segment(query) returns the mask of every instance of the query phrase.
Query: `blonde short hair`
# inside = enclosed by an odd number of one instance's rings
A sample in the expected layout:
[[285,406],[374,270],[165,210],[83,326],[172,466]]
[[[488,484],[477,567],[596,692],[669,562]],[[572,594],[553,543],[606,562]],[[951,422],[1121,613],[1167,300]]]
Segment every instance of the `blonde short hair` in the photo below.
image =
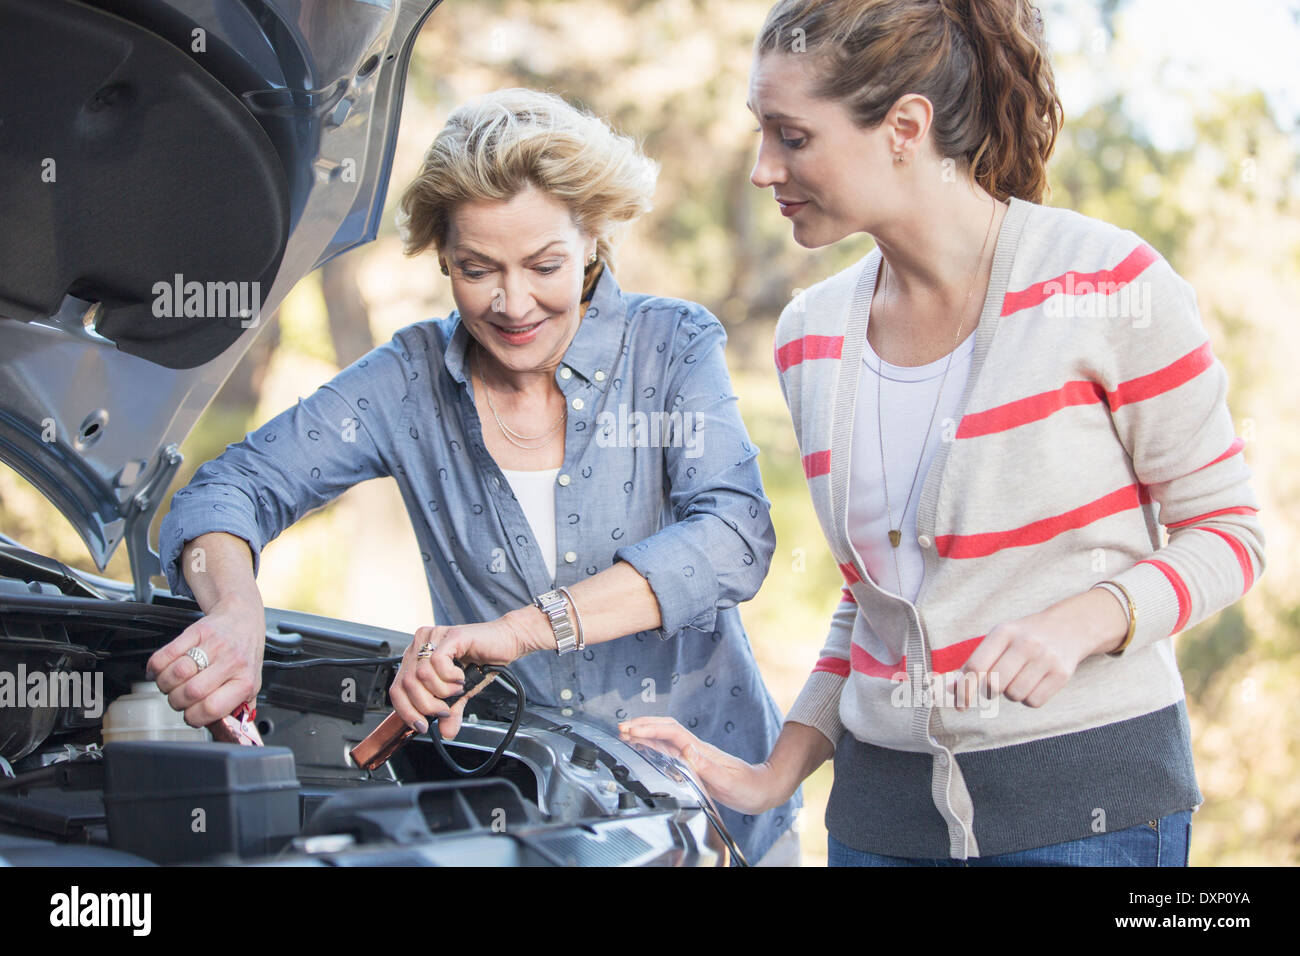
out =
[[397,220],[406,255],[414,256],[433,246],[440,254],[445,247],[451,215],[462,202],[480,200],[508,200],[531,185],[567,205],[579,230],[596,238],[599,260],[611,266],[618,230],[652,208],[652,197],[659,169],[630,137],[617,133],[599,117],[573,107],[556,94],[522,88],[498,90],[455,109],[425,155],[422,168],[400,199]]

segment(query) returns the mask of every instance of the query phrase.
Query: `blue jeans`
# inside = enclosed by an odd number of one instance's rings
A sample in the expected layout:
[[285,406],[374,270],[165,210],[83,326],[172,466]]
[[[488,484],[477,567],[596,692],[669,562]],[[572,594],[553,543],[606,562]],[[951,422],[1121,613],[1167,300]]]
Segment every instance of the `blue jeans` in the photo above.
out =
[[839,866],[1184,866],[1188,865],[1192,810],[1183,810],[1155,820],[1155,827],[1148,823],[1080,839],[1020,851],[964,860],[893,857],[852,849],[829,835],[828,866]]

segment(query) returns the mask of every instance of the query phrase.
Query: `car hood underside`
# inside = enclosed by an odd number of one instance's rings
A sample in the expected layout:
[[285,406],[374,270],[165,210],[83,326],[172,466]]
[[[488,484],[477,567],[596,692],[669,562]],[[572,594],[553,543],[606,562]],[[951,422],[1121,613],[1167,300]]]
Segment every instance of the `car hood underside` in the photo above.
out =
[[77,529],[101,570],[126,538],[139,600],[147,599],[157,560],[148,547],[148,525],[180,462],[179,445],[293,284],[323,262],[375,237],[385,198],[407,66],[416,32],[438,0],[231,0],[217,4],[178,0],[0,0],[0,312],[0,458],[43,492]]

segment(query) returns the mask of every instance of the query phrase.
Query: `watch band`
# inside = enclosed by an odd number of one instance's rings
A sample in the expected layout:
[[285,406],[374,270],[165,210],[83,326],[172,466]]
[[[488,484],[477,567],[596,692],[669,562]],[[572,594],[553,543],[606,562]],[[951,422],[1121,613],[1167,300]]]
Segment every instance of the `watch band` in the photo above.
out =
[[567,598],[575,619],[577,634],[577,644],[576,649],[580,651],[586,649],[585,638],[581,617],[576,604],[566,586],[560,586],[556,589],[561,592]]
[[547,616],[556,638],[556,654],[561,655],[578,649],[578,641],[564,594],[560,590],[554,589],[535,597],[535,603]]

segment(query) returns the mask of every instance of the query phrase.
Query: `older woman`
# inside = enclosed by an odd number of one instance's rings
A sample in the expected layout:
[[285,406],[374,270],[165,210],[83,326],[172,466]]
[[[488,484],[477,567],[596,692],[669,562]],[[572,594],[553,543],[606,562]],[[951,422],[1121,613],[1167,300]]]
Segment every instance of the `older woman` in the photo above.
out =
[[759,32],[749,97],[762,136],[751,182],[772,191],[800,246],[820,247],[866,231],[877,247],[853,266],[816,284],[783,311],[774,353],[816,510],[845,584],[822,651],[769,759],[755,765],[701,740],[669,717],[631,719],[625,734],[686,755],[721,803],[754,812],[779,804],[832,753],[835,775],[827,811],[831,865],[1186,865],[1192,813],[1200,804],[1183,689],[1171,637],[1238,599],[1264,571],[1263,534],[1244,456],[1226,401],[1227,375],[1213,353],[1190,287],[1155,250],[1130,231],[1041,202],[1061,113],[1036,9],[1023,0],[780,0]]
[[[448,738],[458,731],[461,709],[443,704],[464,677],[454,659],[514,664],[532,701],[609,724],[640,714],[671,715],[703,737],[754,761],[775,743],[781,717],[756,668],[736,605],[757,593],[776,541],[755,456],[737,408],[724,359],[725,331],[698,303],[620,290],[613,272],[614,231],[649,209],[656,170],[630,140],[551,94],[506,89],[454,111],[400,203],[407,254],[434,249],[458,309],[447,318],[412,324],[202,468],[177,495],[160,531],[163,565],[175,594],[193,594],[206,615],[150,660],[160,687],[191,724],[203,725],[256,695],[265,630],[255,576],[262,547],[295,520],[359,481],[391,474],[399,485],[418,539],[439,626],[419,628],[389,693],[397,713],[423,733],[431,715]],[[758,816],[723,811],[728,827],[750,861],[763,857],[792,825],[799,795]],[[201,645],[211,663],[201,674],[185,651]],[[790,834],[777,854],[797,854],[797,839]]]

